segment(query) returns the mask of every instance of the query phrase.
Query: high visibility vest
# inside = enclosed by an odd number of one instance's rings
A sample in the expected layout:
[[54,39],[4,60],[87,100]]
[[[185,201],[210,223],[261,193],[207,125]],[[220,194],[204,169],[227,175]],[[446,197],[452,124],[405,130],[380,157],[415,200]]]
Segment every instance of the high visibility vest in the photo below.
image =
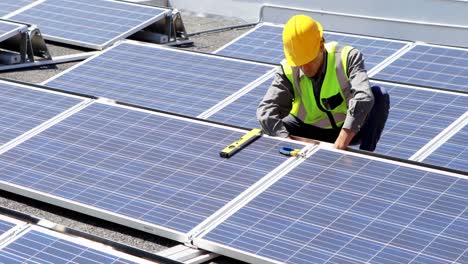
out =
[[308,77],[304,75],[299,79],[300,67],[290,67],[284,59],[282,65],[284,73],[294,87],[294,98],[290,114],[294,115],[305,123],[318,127],[328,129],[340,127],[342,126],[346,117],[348,108],[348,101],[352,98],[349,80],[347,73],[347,57],[352,47],[349,46],[339,47],[336,42],[325,43],[325,47],[328,53],[326,73],[320,91],[319,101],[316,98],[312,81]]

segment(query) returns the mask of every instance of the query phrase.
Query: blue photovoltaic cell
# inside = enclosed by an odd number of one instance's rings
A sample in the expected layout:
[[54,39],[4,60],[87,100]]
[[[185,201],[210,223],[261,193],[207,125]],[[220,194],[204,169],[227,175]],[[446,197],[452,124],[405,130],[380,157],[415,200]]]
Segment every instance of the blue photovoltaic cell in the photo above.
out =
[[41,232],[37,230],[30,230],[19,237],[0,250],[0,262],[9,264],[24,263],[54,263],[58,264],[71,263],[100,263],[115,264],[136,263],[125,258],[114,255],[74,242],[58,237],[48,233]]
[[142,45],[126,42],[119,45],[50,81],[45,85],[64,90],[83,93],[113,99],[119,101],[190,116],[197,116],[263,75],[272,69],[272,66],[227,59],[210,55],[179,51],[173,49]]
[[26,29],[26,26],[21,24],[16,24],[4,21],[0,21],[0,41],[2,41],[19,33],[22,29]]
[[23,7],[35,1],[33,0],[1,0],[0,3],[0,16],[2,16],[6,15]]
[[222,159],[218,153],[228,145],[241,137],[243,133],[137,111],[95,103],[5,153],[0,156],[0,180],[90,206],[182,232],[187,232],[197,225],[286,160],[287,158],[277,153],[282,142],[269,138],[261,138],[229,159]]
[[248,128],[254,128],[259,127],[259,123],[256,117],[256,110],[259,103],[267,91],[269,87],[272,82],[273,78],[270,78],[262,83],[258,86],[241,97],[235,101],[231,103],[208,118],[210,120],[232,125]]
[[83,101],[79,99],[52,93],[48,92],[30,89],[15,84],[0,81],[0,145],[2,145],[61,113]]
[[[247,59],[269,63],[278,64],[284,59],[282,36],[281,38],[283,27],[268,25],[261,25],[221,50],[217,52],[217,54],[239,58]],[[324,37],[326,41],[336,41],[342,45],[350,45],[361,51],[364,56],[367,70],[369,70],[386,59],[405,46],[406,43],[388,40],[363,37],[328,32],[324,32]]]
[[375,151],[378,153],[385,154],[405,159],[409,158],[468,110],[468,96],[458,95],[426,90],[412,88],[404,86],[377,83],[388,91],[391,103],[389,116],[380,140]]
[[445,143],[434,151],[433,153],[423,160],[423,162],[446,167],[449,168],[460,170],[468,172],[468,126],[465,126]]
[[6,232],[16,226],[16,224],[12,222],[10,222],[4,219],[0,219],[0,235],[4,234]]
[[202,238],[206,241],[278,261],[289,263],[465,263],[467,259],[468,238],[466,231],[468,227],[468,180],[418,169],[325,150],[320,150],[314,154]]
[[392,63],[384,68],[373,77],[384,80],[393,81],[417,85],[429,86],[437,88],[442,88],[451,90],[468,92],[468,50],[430,46],[426,45],[417,45],[402,56]]
[[10,19],[38,25],[43,35],[47,38],[92,48],[98,48],[98,46],[103,46],[129,35],[143,28],[150,21],[156,20],[169,10],[159,8],[116,1],[104,0],[44,0],[44,1],[11,17]]

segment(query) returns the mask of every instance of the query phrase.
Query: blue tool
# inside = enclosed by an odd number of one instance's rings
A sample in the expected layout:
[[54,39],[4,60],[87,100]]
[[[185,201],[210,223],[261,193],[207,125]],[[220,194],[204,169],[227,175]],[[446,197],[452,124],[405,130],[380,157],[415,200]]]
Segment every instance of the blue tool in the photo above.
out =
[[287,156],[290,156],[294,157],[298,156],[301,150],[302,149],[296,149],[289,147],[281,147],[279,150],[280,153]]

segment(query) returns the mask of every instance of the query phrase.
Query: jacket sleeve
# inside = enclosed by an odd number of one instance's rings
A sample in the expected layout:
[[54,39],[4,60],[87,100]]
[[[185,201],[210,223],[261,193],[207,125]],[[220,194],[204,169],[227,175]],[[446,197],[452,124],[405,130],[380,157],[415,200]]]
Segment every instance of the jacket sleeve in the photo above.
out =
[[347,70],[351,87],[352,98],[350,99],[348,107],[348,112],[343,127],[356,132],[359,132],[372,108],[374,103],[374,97],[370,85],[362,54],[357,49],[353,49],[348,53],[347,64]]
[[273,136],[285,137],[289,136],[289,133],[283,124],[282,119],[289,114],[292,106],[292,101],[294,98],[294,93],[292,85],[284,74],[281,66],[278,66],[276,70],[275,76],[273,81],[265,95],[257,107],[257,117],[264,133]]

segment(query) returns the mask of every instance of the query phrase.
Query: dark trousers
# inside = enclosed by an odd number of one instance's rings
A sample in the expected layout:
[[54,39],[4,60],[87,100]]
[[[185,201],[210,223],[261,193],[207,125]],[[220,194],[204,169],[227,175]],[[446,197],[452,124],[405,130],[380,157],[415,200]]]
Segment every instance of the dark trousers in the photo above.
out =
[[[385,89],[378,86],[374,86],[371,88],[375,99],[374,105],[361,129],[351,142],[351,145],[355,145],[360,144],[360,149],[370,151],[374,151],[382,133],[388,116],[390,105],[390,100],[389,95]],[[290,134],[297,136],[309,138],[327,142],[334,143],[340,132],[340,129],[324,129],[303,123],[300,119],[292,115],[289,115],[282,119],[284,124]]]

